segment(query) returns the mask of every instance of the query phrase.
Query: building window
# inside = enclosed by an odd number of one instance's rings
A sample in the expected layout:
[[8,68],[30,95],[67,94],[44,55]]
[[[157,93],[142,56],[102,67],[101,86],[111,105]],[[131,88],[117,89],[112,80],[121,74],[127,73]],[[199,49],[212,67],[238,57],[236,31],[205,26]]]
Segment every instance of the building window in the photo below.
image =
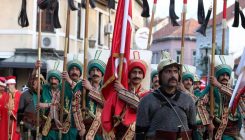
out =
[[176,59],[177,63],[180,63],[181,55],[181,51],[176,51]]
[[197,65],[196,64],[196,51],[193,51],[193,66]]
[[[54,33],[54,28],[53,24],[52,13],[48,10],[44,10],[42,11],[41,24],[41,28],[42,32],[49,32]],[[37,31],[39,31],[39,10],[37,13]]]
[[98,22],[98,44],[102,46],[104,45],[104,28],[103,15],[100,11],[99,13]]

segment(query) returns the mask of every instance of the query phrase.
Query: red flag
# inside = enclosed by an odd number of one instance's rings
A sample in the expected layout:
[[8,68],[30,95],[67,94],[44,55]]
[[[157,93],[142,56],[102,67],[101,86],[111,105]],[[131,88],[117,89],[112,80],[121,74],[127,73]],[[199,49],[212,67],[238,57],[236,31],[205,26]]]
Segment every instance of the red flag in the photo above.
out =
[[[236,83],[235,88],[234,88],[232,96],[230,100],[229,107],[231,110],[234,115],[234,113],[235,111],[241,96],[244,94],[245,90],[245,48],[241,57],[240,62],[236,70],[236,75],[240,75],[239,76]],[[241,89],[243,90],[240,90]]]
[[131,34],[131,27],[132,7],[131,0],[119,0],[116,14],[116,18],[114,26],[114,32],[113,36],[111,52],[111,56],[109,57],[104,77],[104,84],[102,88],[102,93],[106,101],[103,108],[101,120],[102,122],[102,126],[107,133],[113,129],[113,116],[119,116],[122,112],[125,105],[124,103],[117,98],[117,95],[113,85],[114,81],[118,76],[119,54],[124,54],[124,60],[122,74],[122,82],[121,80],[122,85],[126,88],[128,87],[128,76],[127,65],[129,58],[130,54]]
[[245,92],[245,87],[244,85],[243,89],[241,89],[238,93],[235,98],[232,106],[231,109],[232,114],[234,115],[236,110],[239,103],[239,101],[243,94],[244,96]]

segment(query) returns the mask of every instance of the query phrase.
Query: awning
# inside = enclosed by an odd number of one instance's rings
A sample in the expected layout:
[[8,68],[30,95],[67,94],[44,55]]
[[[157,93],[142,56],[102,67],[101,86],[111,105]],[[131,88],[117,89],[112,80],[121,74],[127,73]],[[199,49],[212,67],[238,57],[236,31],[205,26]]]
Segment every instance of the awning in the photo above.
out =
[[[5,59],[1,61],[0,62],[0,68],[34,68],[34,65],[38,58],[37,51],[37,49],[16,49],[15,53],[12,57]],[[54,60],[63,59],[63,51],[57,51],[53,49],[42,49],[42,54],[41,58],[42,64],[42,69],[46,69],[46,61],[49,60]]]

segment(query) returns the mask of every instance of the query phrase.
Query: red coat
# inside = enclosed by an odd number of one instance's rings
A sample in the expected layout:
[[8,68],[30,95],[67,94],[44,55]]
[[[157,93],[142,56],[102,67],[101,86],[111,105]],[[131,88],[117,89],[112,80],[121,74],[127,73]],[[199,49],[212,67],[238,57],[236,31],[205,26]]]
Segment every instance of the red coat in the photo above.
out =
[[2,93],[0,96],[1,96],[0,99],[0,124],[1,136],[1,140],[6,140],[8,139],[8,135],[7,132],[8,134],[7,128],[8,128],[7,124],[8,120],[8,111],[6,107],[7,101],[8,101],[8,97],[6,92]]
[[[126,110],[125,117],[124,115],[123,121],[124,119],[123,123],[124,125],[128,126],[134,122],[136,121],[136,115],[137,111],[135,109],[128,107]],[[148,90],[143,89],[140,85],[139,89],[137,89],[135,93],[140,97],[140,99],[149,94],[151,92]]]
[[[15,94],[14,95],[14,109],[12,111],[12,115],[10,121],[9,133],[11,133],[11,140],[19,140],[20,138],[20,133],[16,131],[17,125],[17,114],[20,98],[21,94],[20,91],[16,90]],[[5,124],[3,125],[6,125],[6,129],[8,126],[8,117],[7,120]],[[9,98],[9,94],[7,94],[7,102]]]

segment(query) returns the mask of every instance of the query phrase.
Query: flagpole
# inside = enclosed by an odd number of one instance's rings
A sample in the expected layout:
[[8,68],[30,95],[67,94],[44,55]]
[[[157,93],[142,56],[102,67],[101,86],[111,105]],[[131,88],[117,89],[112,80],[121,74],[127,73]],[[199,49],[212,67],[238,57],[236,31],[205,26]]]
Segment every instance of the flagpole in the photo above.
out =
[[180,64],[183,65],[184,63],[184,50],[185,36],[185,27],[186,19],[187,5],[187,0],[183,0],[183,5],[182,20],[182,29],[181,44],[181,55]]
[[[38,16],[39,20],[38,35],[38,61],[41,62],[41,25],[42,21],[41,20],[42,14],[42,10],[39,8],[38,7],[39,12]],[[37,97],[37,103],[39,106],[40,100],[40,89],[41,91],[40,82],[40,77],[41,69],[42,68],[38,67],[37,72],[38,76],[38,80],[37,83],[38,81]],[[36,133],[36,139],[38,140],[39,138],[39,128],[40,112],[38,108],[37,113],[37,120],[36,124],[37,122]]]
[[[85,37],[84,44],[84,68],[83,79],[87,79],[87,75],[86,70],[87,72],[88,55],[88,35],[89,19],[89,0],[86,0],[86,6],[85,21],[85,35],[84,39]],[[86,107],[86,90],[87,89],[83,88],[82,100],[83,100],[82,104],[82,108],[85,109]],[[83,112],[83,117],[85,117],[85,112]]]
[[[70,26],[70,8],[68,4],[67,8],[67,12],[66,27],[65,42],[64,52],[63,67],[63,71],[66,71],[67,69],[67,55],[69,46],[69,42]],[[65,85],[65,81],[66,80],[62,79],[62,88],[60,97],[61,101],[60,118],[60,122],[62,125],[63,121],[64,105],[64,99]],[[59,139],[62,139],[62,133],[63,132],[59,131]]]
[[118,78],[121,83],[122,77],[122,71],[123,67],[124,55],[125,48],[126,38],[127,27],[128,17],[129,1],[131,0],[125,0],[124,13],[123,21],[122,32],[120,48],[119,61],[119,76]]
[[150,24],[148,37],[147,50],[149,50],[151,46],[151,42],[152,30],[154,21],[154,17],[156,10],[156,8],[157,0],[154,0],[152,11],[152,14]]
[[225,53],[225,45],[226,33],[227,23],[226,18],[227,4],[227,0],[222,0],[224,1],[223,6],[223,13],[222,28],[222,49],[221,52],[223,56]]
[[[217,0],[213,0],[213,20],[212,35],[212,50],[211,65],[210,76],[214,76],[214,69],[215,57],[216,41],[216,14],[217,4]],[[210,98],[210,115],[213,120],[214,114],[214,93],[213,95],[214,88],[211,84],[210,86],[210,90],[209,94]]]
[[[108,48],[110,51],[111,46],[110,48],[110,32],[108,35]],[[109,8],[109,24],[111,24],[111,8]]]

